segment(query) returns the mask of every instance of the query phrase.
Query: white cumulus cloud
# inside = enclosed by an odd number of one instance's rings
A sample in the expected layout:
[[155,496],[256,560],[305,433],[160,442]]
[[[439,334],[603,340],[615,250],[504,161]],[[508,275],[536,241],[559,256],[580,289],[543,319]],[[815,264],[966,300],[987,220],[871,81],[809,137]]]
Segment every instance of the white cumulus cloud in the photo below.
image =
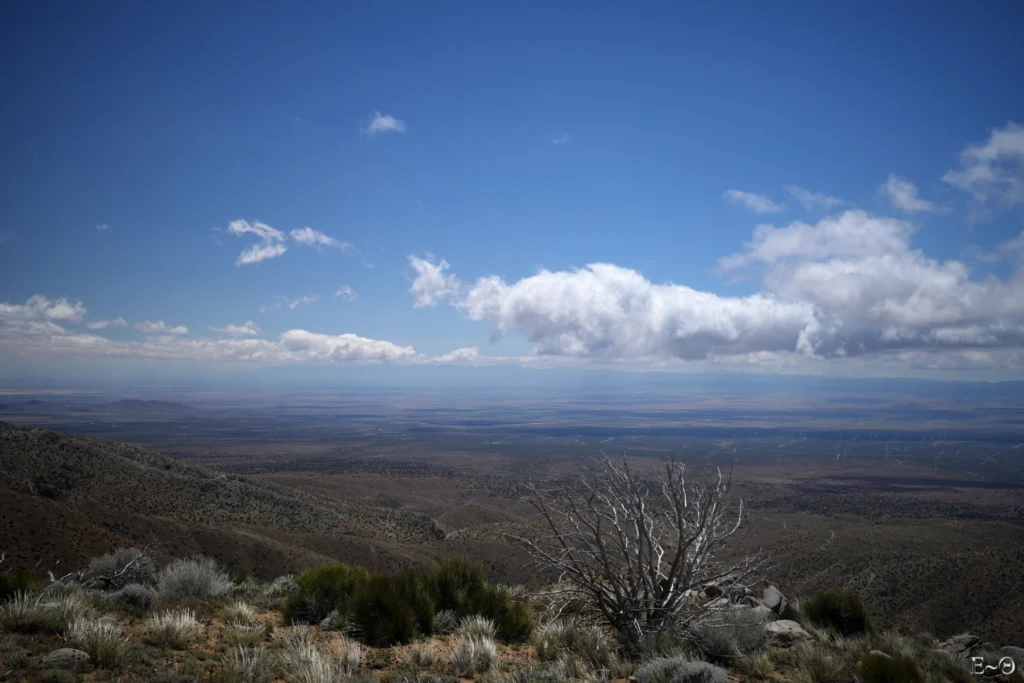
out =
[[723,195],[726,200],[734,204],[741,205],[758,214],[776,213],[784,211],[784,205],[775,202],[763,194],[752,193],[734,189],[726,191]]
[[451,267],[449,263],[442,259],[438,261],[428,254],[426,259],[412,255],[408,257],[409,263],[417,274],[409,290],[414,296],[415,301],[414,306],[418,308],[435,306],[447,298],[458,294],[460,286],[457,276],[444,273]]
[[922,199],[918,195],[918,190],[915,184],[895,174],[890,174],[886,182],[880,187],[879,191],[890,200],[894,207],[906,212],[911,213],[926,211],[931,212],[940,210],[938,206],[932,202]]
[[959,168],[950,170],[942,177],[945,182],[970,194],[980,205],[996,202],[1009,206],[1024,204],[1024,126],[1011,122],[1004,127],[993,130],[986,142],[968,145],[960,154]]
[[372,137],[382,133],[393,132],[402,133],[406,133],[406,126],[405,122],[391,115],[382,114],[380,111],[376,111],[371,117],[369,123],[362,130],[362,134]]

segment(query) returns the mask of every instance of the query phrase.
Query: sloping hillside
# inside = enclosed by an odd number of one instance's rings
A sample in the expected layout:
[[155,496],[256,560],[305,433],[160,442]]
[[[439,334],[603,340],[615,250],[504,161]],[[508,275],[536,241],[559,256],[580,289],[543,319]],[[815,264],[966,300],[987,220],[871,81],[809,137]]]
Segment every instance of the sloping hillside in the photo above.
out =
[[[0,547],[7,548],[15,561],[32,565],[41,559],[81,560],[80,555],[92,556],[118,538],[144,542],[154,538],[175,547],[175,554],[191,551],[212,554],[237,568],[269,574],[321,561],[341,548],[355,560],[383,567],[401,566],[421,559],[402,548],[442,538],[446,531],[429,517],[407,510],[351,504],[237,476],[210,471],[123,443],[0,423],[0,490],[7,495],[0,495]],[[67,524],[50,524],[45,531],[32,530],[39,520],[67,520]],[[82,544],[83,537],[97,539]]]

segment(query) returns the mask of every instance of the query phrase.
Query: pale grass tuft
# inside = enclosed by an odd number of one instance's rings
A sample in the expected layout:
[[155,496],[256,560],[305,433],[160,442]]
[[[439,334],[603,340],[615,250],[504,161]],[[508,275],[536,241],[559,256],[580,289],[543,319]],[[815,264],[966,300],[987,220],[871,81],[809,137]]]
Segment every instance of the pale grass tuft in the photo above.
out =
[[254,607],[242,601],[237,601],[230,604],[222,610],[221,614],[222,618],[226,624],[234,624],[246,626],[253,626],[257,624],[257,613]]
[[499,661],[498,649],[494,639],[489,637],[460,634],[456,638],[451,648],[450,662],[455,670],[460,674],[481,673],[497,668]]
[[279,666],[285,678],[296,683],[339,683],[352,674],[361,663],[362,651],[359,645],[343,636],[327,644],[318,644],[313,641],[308,629],[296,630],[286,642],[280,655]]
[[413,643],[405,653],[403,659],[403,663],[410,668],[424,668],[429,669],[436,663],[438,651],[435,645],[428,643]]
[[256,624],[250,625],[235,623],[228,623],[222,630],[222,637],[224,645],[228,647],[244,646],[255,647],[263,640],[264,628]]
[[797,673],[797,680],[801,683],[839,683],[845,679],[846,663],[843,659],[834,655],[827,646],[813,642],[799,645],[793,650]]
[[65,637],[66,641],[72,646],[89,654],[98,666],[106,668],[113,668],[123,661],[129,649],[129,639],[120,627],[112,623],[88,618],[77,618],[70,625]]
[[480,615],[470,615],[461,620],[455,634],[458,636],[477,637],[494,639],[496,635],[496,629],[495,624],[492,620]]
[[271,673],[274,663],[273,657],[264,649],[247,647],[235,647],[230,652],[224,663],[222,674],[222,683],[268,683],[272,680]]
[[183,650],[188,648],[189,644],[203,636],[203,625],[196,619],[194,611],[185,609],[177,609],[154,614],[145,622],[145,633],[144,640],[151,645],[166,648]]

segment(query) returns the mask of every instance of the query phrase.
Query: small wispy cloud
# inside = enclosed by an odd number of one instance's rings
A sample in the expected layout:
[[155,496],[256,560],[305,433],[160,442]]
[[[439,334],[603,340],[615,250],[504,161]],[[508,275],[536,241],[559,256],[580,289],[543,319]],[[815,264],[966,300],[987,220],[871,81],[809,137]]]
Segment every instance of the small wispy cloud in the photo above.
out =
[[258,263],[284,254],[287,250],[284,233],[275,229],[268,225],[259,221],[249,222],[242,219],[231,221],[227,229],[230,234],[237,236],[252,234],[260,238],[260,243],[251,246],[240,253],[236,260],[236,268],[244,265]]
[[309,227],[299,229],[295,229],[290,232],[292,239],[303,245],[319,247],[327,246],[336,248],[343,252],[350,251],[354,246],[350,243],[338,240],[329,236],[322,232],[313,229]]
[[318,300],[318,296],[314,295],[306,295],[296,299],[288,301],[287,305],[290,310],[293,310],[299,306],[305,305],[309,305],[316,302]]
[[925,211],[932,212],[941,210],[939,206],[932,202],[922,199],[918,195],[918,190],[915,184],[895,174],[890,174],[886,182],[880,186],[879,191],[882,195],[887,197],[896,208],[909,213],[913,213]]
[[724,193],[724,198],[731,203],[743,206],[752,211],[759,214],[774,213],[782,212],[785,207],[781,204],[775,202],[763,194],[752,193],[739,190],[731,189]]
[[95,226],[96,230],[101,231],[106,231],[110,229],[110,226],[107,224],[99,224]]
[[223,327],[210,326],[209,330],[235,337],[256,336],[260,334],[260,328],[252,321],[250,320],[241,325],[228,324]]
[[344,285],[335,292],[334,295],[337,298],[346,297],[349,301],[353,301],[358,298],[358,294],[348,285]]
[[110,327],[127,327],[128,324],[123,317],[119,317],[111,320],[101,320],[91,321],[87,323],[87,328],[94,330],[101,330]]
[[1010,122],[1004,128],[992,130],[987,141],[969,145],[960,153],[960,168],[949,170],[943,177],[943,181],[970,194],[979,206],[994,203],[1010,207],[1024,203],[1024,125]]
[[783,188],[792,196],[807,210],[813,210],[817,209],[830,210],[845,204],[843,199],[825,194],[811,191],[799,186],[793,185],[787,185]]
[[183,335],[188,334],[188,328],[184,326],[171,326],[162,320],[156,321],[145,321],[136,325],[135,329],[145,334],[160,334]]
[[569,143],[570,139],[569,133],[565,132],[558,132],[553,135],[551,141],[553,145],[563,145]]
[[360,130],[363,134],[372,137],[382,133],[393,132],[402,133],[406,133],[406,126],[405,122],[391,115],[384,115],[379,111],[375,111],[366,127]]

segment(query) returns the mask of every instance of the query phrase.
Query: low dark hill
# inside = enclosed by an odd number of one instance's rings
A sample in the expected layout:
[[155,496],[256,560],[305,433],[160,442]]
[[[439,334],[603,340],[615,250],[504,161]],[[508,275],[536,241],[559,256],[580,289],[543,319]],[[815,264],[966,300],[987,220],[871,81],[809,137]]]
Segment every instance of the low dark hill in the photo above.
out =
[[26,569],[58,562],[72,566],[126,542],[143,543],[161,541],[169,554],[180,556],[198,552],[216,557],[233,569],[267,577],[317,564],[333,557],[385,570],[405,568],[429,560],[411,547],[444,538],[445,530],[432,519],[412,511],[351,504],[233,475],[214,472],[124,443],[0,423],[0,549],[6,550],[13,563]]

